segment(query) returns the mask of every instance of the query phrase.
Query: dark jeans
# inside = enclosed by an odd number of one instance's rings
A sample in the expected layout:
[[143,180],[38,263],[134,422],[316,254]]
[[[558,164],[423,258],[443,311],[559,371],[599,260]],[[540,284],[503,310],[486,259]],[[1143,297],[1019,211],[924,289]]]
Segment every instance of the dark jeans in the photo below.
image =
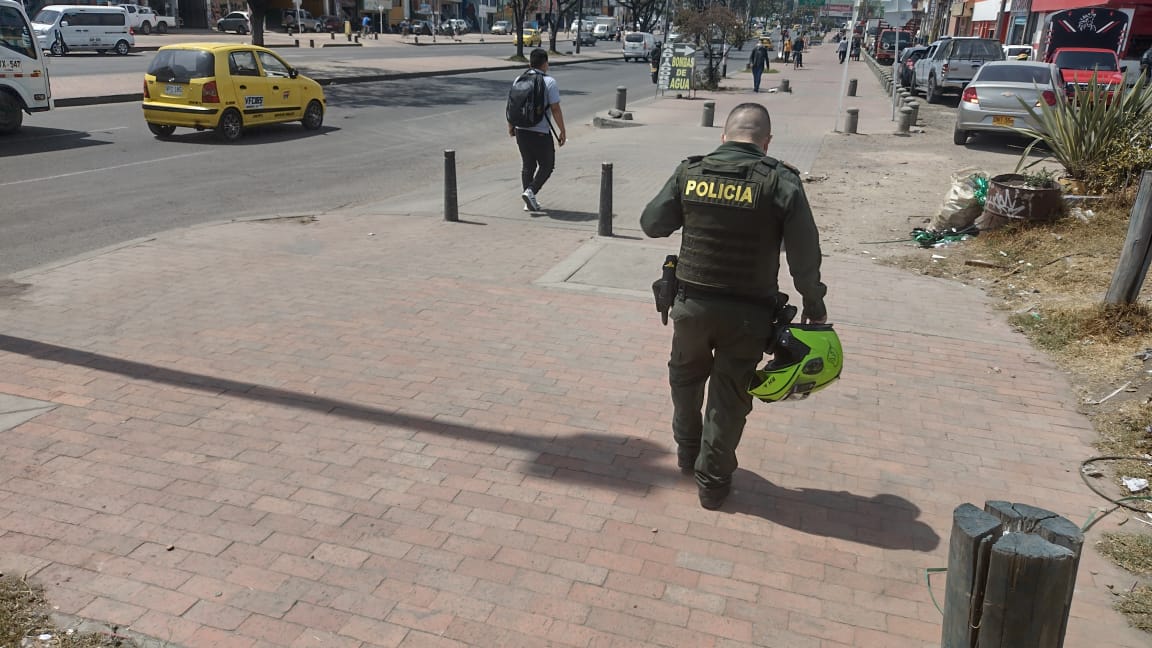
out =
[[848,51],[844,50],[842,51],[838,51],[839,61],[841,64],[845,61],[847,53],[847,52]]
[[710,489],[721,488],[729,484],[737,467],[736,449],[741,439],[747,415],[752,410],[752,398],[747,389],[756,368],[762,358],[773,315],[772,309],[764,306],[723,300],[685,298],[678,295],[670,312],[674,325],[671,355],[668,365],[673,407],[672,429],[678,447],[688,454],[698,450],[695,472],[697,485]]
[[803,51],[793,51],[793,61],[796,68],[803,67],[803,62],[802,64],[803,56]]
[[538,194],[554,170],[555,160],[555,151],[551,133],[542,133],[517,129],[516,138],[522,161],[522,168],[521,175],[523,189],[531,187],[534,193]]
[[761,83],[761,79],[763,71],[763,68],[752,67],[752,72],[754,83],[754,91],[758,91]]

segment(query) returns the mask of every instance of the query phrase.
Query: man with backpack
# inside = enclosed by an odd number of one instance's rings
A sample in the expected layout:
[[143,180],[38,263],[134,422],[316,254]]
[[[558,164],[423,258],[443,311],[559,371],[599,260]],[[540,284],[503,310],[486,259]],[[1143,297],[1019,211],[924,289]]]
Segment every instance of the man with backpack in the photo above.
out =
[[540,211],[541,207],[536,196],[552,173],[555,165],[555,149],[552,142],[554,129],[557,142],[562,147],[566,142],[566,132],[560,105],[560,94],[555,79],[548,75],[548,54],[544,49],[536,48],[529,55],[530,69],[515,80],[509,94],[506,111],[509,136],[515,137],[522,159],[521,175],[523,191],[521,196],[525,204],[525,211]]

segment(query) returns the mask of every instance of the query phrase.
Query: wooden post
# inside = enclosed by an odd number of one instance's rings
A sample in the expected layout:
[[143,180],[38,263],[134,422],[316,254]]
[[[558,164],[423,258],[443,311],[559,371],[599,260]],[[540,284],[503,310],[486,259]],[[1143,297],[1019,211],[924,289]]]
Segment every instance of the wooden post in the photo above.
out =
[[1149,268],[1150,254],[1152,243],[1152,171],[1145,170],[1142,175],[1138,195],[1131,212],[1129,226],[1120,258],[1105,299],[1105,303],[1112,305],[1133,303],[1136,299]]
[[980,617],[988,557],[993,543],[1000,536],[1002,527],[997,518],[970,504],[965,503],[956,508],[953,515],[954,523],[950,541],[941,648],[970,648],[976,644],[976,628],[980,626]]
[[1067,617],[1066,599],[1070,599],[1075,578],[1076,553],[1051,543],[1036,534],[1008,533],[995,542],[991,553],[977,648],[1062,648]]
[[1032,506],[1001,501],[987,501],[983,511],[970,504],[963,504],[955,509],[950,549],[941,647],[947,648],[1062,648],[1067,626],[1084,535],[1075,524],[1052,512]]

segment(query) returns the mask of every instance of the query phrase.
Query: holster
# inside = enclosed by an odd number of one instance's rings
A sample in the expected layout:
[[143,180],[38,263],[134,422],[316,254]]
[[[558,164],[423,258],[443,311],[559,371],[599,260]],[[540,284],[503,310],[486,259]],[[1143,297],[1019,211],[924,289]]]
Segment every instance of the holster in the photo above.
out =
[[771,329],[765,343],[765,353],[770,354],[775,354],[781,336],[798,314],[798,308],[794,305],[788,303],[788,295],[782,292],[777,295],[777,308]]
[[663,325],[667,325],[669,311],[673,304],[679,289],[679,282],[676,276],[676,264],[678,259],[677,255],[667,255],[662,268],[661,278],[654,282],[652,286],[656,308],[660,314]]

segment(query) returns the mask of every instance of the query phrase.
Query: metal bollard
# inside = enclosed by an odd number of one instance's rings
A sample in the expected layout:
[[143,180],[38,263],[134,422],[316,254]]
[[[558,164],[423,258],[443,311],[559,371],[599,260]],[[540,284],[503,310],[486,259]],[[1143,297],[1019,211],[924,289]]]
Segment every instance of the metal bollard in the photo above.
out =
[[779,92],[791,92],[790,83],[788,79],[781,79],[778,88]]
[[310,48],[315,48],[315,40],[313,39],[309,39],[309,44]]
[[850,79],[848,83],[847,96],[853,97],[856,96],[857,88],[858,84],[858,80],[854,78],[855,79]]
[[375,32],[377,33],[374,33],[374,40],[379,40],[379,32]]
[[294,47],[298,47],[297,48],[300,46],[300,42],[299,39],[294,39]]
[[912,113],[912,110],[907,107],[902,107],[899,111],[898,126],[897,135],[905,136],[909,135]]
[[602,165],[602,173],[600,197],[599,212],[598,235],[609,237],[613,236],[612,225],[612,205],[613,201],[612,190],[612,184],[613,164],[605,161]]
[[626,110],[626,106],[627,88],[623,86],[619,86],[616,88],[615,109],[622,112]]
[[335,32],[330,32],[330,40],[335,40]]
[[714,123],[715,103],[714,101],[706,101],[703,105],[703,110],[701,120],[701,127],[713,127]]
[[857,132],[859,117],[859,108],[848,108],[846,111],[846,116],[844,133],[854,134]]
[[455,150],[448,149],[444,151],[444,220],[450,222],[459,222],[458,209],[455,157]]

